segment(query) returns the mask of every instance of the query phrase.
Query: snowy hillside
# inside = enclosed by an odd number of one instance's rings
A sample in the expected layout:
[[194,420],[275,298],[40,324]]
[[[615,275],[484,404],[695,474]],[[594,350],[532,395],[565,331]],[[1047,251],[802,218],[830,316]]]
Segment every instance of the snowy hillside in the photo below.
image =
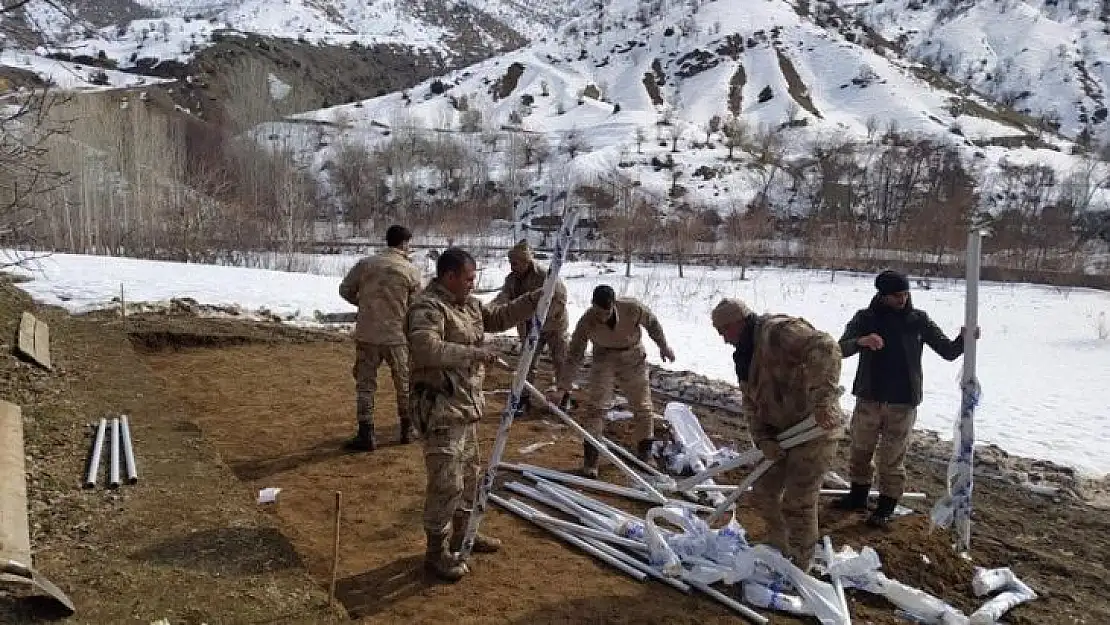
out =
[[[245,33],[301,40],[309,43],[339,45],[398,45],[449,57],[458,55],[467,47],[484,47],[494,51],[517,46],[525,37],[542,36],[563,15],[558,9],[531,8],[515,0],[494,0],[478,3],[462,0],[129,0],[107,3],[31,1],[21,13],[7,17],[1,27],[7,34],[13,30],[37,36],[44,47],[38,51],[106,58],[124,68],[133,67],[138,59],[189,61],[195,53],[211,44],[216,33]],[[12,38],[14,44],[26,46],[26,38]],[[122,13],[142,18],[116,19]],[[123,12],[116,4],[130,5]]]
[[1062,133],[1075,138],[1088,127],[1095,138],[1110,138],[1110,123],[1107,119],[1107,90],[1110,85],[1110,5],[1099,0],[1008,0],[992,1],[942,0],[889,0],[879,3],[855,0],[840,3],[889,40],[900,42],[910,57],[926,62],[956,79],[1032,115],[1044,118],[1045,124],[1058,124]]
[[[551,176],[585,182],[620,173],[657,198],[682,196],[682,202],[726,208],[743,207],[761,195],[776,199],[779,206],[799,205],[804,212],[813,199],[800,196],[797,170],[812,164],[816,149],[845,141],[876,142],[885,135],[923,136],[958,149],[963,158],[986,177],[1003,161],[1010,165],[1047,165],[1063,178],[1077,166],[1069,139],[1035,129],[1032,119],[1010,112],[918,65],[901,59],[881,38],[864,36],[829,4],[772,0],[748,3],[743,10],[724,0],[617,0],[567,23],[554,37],[424,83],[410,90],[301,116],[306,119],[340,121],[362,131],[367,142],[379,142],[398,121],[418,129],[452,131],[477,123],[480,129],[513,128],[542,136],[559,154],[541,186],[559,184]],[[315,153],[318,166],[329,159],[328,153]]]

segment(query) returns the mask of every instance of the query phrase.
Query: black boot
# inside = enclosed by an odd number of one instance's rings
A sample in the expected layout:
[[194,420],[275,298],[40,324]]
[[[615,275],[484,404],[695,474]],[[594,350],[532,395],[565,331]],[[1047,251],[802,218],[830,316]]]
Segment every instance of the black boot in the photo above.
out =
[[862,484],[852,483],[849,493],[837,499],[833,505],[836,508],[842,510],[863,510],[867,508],[867,503],[870,490],[870,484]]
[[417,438],[418,435],[409,418],[402,418],[400,421],[400,444],[408,444]]
[[520,399],[517,410],[514,415],[514,419],[519,418],[523,418],[528,412],[531,406],[531,398],[526,392]]
[[637,458],[646,463],[652,463],[652,447],[655,442],[655,438],[646,438],[638,441],[636,454]]
[[896,498],[884,495],[880,495],[877,502],[876,508],[867,520],[869,526],[880,528],[886,528],[891,521],[898,502]]
[[583,451],[584,457],[582,471],[582,475],[587,478],[596,479],[598,476],[599,453],[595,447],[588,441],[583,442],[584,447]]
[[358,451],[374,451],[376,447],[373,424],[369,422],[358,422],[358,431],[355,437],[346,443],[346,447],[351,450]]

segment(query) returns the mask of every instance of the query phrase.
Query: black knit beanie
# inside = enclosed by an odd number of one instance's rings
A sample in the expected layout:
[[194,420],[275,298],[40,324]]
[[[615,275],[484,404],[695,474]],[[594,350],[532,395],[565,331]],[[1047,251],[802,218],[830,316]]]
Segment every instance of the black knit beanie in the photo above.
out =
[[909,291],[910,285],[906,276],[894,270],[885,270],[876,276],[875,286],[880,295],[889,295],[900,292]]

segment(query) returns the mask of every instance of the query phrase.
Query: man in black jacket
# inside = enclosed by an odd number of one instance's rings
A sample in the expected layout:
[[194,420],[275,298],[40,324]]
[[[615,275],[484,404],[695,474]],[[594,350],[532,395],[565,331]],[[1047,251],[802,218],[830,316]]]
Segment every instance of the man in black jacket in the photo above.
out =
[[957,360],[964,352],[963,328],[956,340],[950,340],[924,311],[912,307],[907,277],[890,269],[879,274],[875,281],[877,291],[868,308],[859,310],[849,322],[840,340],[843,358],[861,354],[852,391],[857,399],[850,426],[851,443],[850,464],[851,491],[834,505],[842,510],[865,510],[874,470],[872,459],[877,452],[879,500],[867,523],[881,528],[889,522],[904,490],[905,478],[904,460],[916,417],[916,410],[922,399],[923,378],[921,362],[924,343],[947,361]]

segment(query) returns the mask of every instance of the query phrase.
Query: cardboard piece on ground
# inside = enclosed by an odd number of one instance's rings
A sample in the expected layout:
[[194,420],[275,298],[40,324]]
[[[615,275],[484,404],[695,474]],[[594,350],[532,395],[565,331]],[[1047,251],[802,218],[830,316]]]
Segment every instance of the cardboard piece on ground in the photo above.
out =
[[52,369],[49,346],[49,328],[47,324],[37,319],[30,313],[25,311],[22,315],[18,333],[17,347],[20,352],[47,369]]
[[55,599],[68,615],[76,612],[72,602],[61,590],[40,573],[33,569],[29,528],[21,407],[0,399],[0,584],[30,584],[40,593]]
[[[21,407],[0,399],[0,560],[10,559],[29,565],[31,561],[31,548],[29,532]],[[10,581],[4,576],[0,575],[0,581]]]

